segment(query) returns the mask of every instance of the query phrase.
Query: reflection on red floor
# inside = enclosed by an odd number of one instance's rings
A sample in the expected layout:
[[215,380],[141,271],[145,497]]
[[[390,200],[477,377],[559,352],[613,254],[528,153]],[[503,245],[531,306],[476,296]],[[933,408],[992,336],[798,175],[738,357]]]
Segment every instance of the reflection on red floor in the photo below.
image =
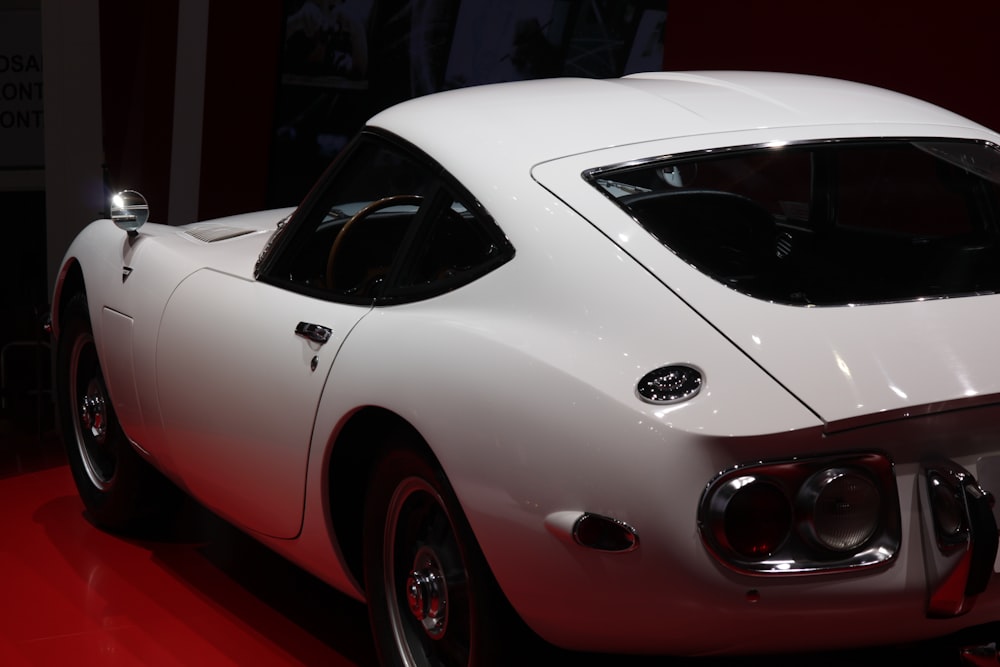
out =
[[202,517],[196,538],[148,542],[125,539],[99,531],[86,520],[69,472],[47,441],[39,440],[37,452],[10,452],[12,444],[0,433],[0,568],[3,584],[0,608],[0,665],[292,665],[367,666],[375,663],[364,606],[337,593],[211,516]]

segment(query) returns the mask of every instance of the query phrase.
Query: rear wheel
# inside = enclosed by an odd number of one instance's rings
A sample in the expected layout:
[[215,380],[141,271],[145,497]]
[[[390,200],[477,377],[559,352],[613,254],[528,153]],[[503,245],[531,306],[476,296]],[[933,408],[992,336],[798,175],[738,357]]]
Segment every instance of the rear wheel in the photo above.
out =
[[56,384],[60,423],[69,465],[79,493],[90,516],[97,525],[112,531],[131,531],[149,526],[139,524],[140,520],[161,516],[170,486],[166,480],[139,456],[127,439],[117,419],[100,364],[85,297],[79,294],[71,299],[62,313],[56,360]]
[[505,627],[496,616],[508,607],[497,587],[455,497],[441,471],[412,448],[394,448],[376,464],[366,503],[364,533],[365,580],[372,629],[383,665],[411,667],[457,667],[503,664],[499,641]]

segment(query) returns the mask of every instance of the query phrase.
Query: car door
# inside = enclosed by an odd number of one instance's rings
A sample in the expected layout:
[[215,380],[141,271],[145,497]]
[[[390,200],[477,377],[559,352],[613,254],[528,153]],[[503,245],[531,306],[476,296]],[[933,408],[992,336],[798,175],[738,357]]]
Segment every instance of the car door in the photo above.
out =
[[179,285],[166,306],[157,340],[157,384],[165,444],[174,475],[204,504],[245,528],[279,538],[295,537],[301,526],[309,453],[317,407],[341,344],[358,322],[370,311],[425,205],[434,200],[435,170],[385,141],[366,135],[354,143],[266,248],[254,281],[206,268],[192,274]]
[[207,269],[194,273],[178,286],[164,312],[157,344],[157,384],[165,442],[181,483],[201,502],[242,526],[275,537],[294,537],[300,528],[307,460],[317,405],[333,360],[344,338],[371,307],[359,304],[338,304]]

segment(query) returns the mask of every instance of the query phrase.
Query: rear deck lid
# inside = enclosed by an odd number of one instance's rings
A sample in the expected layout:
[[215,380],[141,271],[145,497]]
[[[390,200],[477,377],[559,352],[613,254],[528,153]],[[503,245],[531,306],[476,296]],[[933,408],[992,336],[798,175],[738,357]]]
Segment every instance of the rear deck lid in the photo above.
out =
[[900,126],[876,136],[869,125],[747,131],[712,137],[689,137],[574,156],[535,166],[533,176],[638,261],[827,423],[895,411],[929,410],[949,401],[1000,395],[1000,232],[1000,156],[991,138],[941,126]]

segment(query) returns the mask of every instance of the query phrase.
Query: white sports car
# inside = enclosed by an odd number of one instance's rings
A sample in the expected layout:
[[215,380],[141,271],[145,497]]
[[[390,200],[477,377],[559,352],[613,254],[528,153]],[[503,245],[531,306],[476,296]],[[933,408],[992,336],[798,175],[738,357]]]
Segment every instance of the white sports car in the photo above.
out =
[[494,614],[514,612],[539,637],[561,647],[590,651],[671,654],[755,653],[894,643],[942,635],[999,620],[998,533],[992,498],[1000,479],[1000,135],[938,107],[874,87],[814,77],[763,73],[649,73],[615,80],[541,80],[457,90],[409,101],[376,115],[298,207],[173,227],[148,223],[141,195],[124,191],[107,219],[89,224],[68,250],[52,300],[58,396],[71,467],[88,512],[98,525],[120,532],[170,512],[175,487],[347,594],[366,601],[382,661],[388,665],[467,665],[499,661],[517,645]]

